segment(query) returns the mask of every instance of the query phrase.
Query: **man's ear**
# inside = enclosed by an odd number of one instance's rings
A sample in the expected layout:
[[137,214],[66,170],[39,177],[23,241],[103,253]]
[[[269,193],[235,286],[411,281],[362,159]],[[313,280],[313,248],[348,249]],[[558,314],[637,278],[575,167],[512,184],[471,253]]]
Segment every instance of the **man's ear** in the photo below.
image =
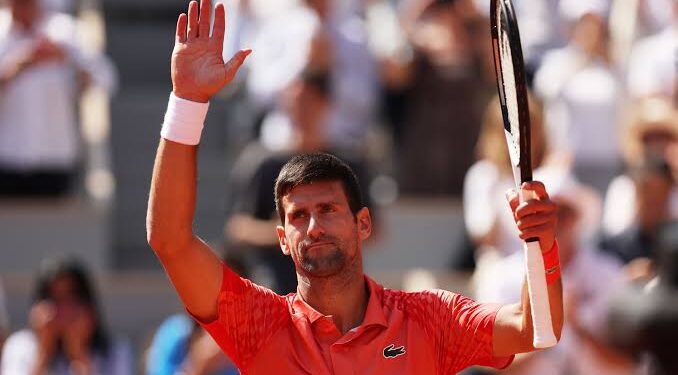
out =
[[370,236],[372,232],[372,221],[370,213],[368,207],[363,207],[356,215],[357,222],[358,226],[358,233],[361,240],[367,240]]
[[284,255],[290,256],[290,250],[286,239],[284,226],[279,225],[276,227],[276,231],[281,249]]

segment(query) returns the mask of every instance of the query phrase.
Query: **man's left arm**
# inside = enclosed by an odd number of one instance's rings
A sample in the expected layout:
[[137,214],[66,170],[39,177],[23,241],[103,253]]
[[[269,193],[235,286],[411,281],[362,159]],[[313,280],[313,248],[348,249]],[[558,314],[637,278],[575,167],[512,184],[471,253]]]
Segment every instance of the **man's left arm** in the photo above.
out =
[[[538,238],[544,259],[557,255],[558,248],[555,239],[558,207],[550,200],[543,184],[539,182],[523,183],[522,189],[536,192],[537,198],[520,203],[517,192],[510,191],[507,196],[519,230],[521,239]],[[533,325],[532,321],[530,299],[527,292],[527,281],[523,285],[522,302],[501,307],[496,316],[493,331],[492,343],[494,356],[502,357],[536,350],[533,345]],[[554,333],[559,340],[564,321],[562,284],[560,277],[552,278],[547,283],[548,297]]]

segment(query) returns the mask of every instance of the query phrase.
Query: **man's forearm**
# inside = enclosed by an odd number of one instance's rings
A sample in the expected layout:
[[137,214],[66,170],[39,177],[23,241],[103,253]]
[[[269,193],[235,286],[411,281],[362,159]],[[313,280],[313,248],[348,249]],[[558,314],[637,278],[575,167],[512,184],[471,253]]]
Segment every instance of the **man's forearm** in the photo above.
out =
[[196,203],[197,159],[197,146],[190,146],[161,139],[156,156],[151,186],[147,216],[147,234],[149,243],[156,252],[171,252],[175,249],[183,249],[187,243],[193,240],[192,226]]
[[[555,282],[547,286],[548,295],[553,331],[557,339],[560,340],[561,333],[563,325],[563,313],[562,284],[560,279]],[[524,345],[531,351],[535,349],[533,345],[534,335],[530,300],[528,290],[527,280],[524,280],[521,307],[523,320],[522,324],[524,333],[523,337],[527,340]]]

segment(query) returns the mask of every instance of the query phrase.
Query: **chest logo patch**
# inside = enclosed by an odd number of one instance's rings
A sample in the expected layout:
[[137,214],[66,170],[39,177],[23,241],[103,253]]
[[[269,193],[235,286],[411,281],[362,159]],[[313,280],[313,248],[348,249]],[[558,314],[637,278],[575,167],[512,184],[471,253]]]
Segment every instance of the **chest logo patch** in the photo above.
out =
[[390,359],[393,358],[403,355],[407,352],[406,351],[404,347],[405,346],[395,347],[395,344],[392,344],[383,349],[383,354],[384,358]]

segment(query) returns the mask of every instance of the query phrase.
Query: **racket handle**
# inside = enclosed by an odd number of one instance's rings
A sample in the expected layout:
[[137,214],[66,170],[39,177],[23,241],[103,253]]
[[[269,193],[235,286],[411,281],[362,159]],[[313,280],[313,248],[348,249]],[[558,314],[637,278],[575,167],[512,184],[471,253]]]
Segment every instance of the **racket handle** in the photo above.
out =
[[525,253],[529,297],[530,301],[533,326],[533,346],[536,348],[547,348],[556,345],[557,340],[553,331],[549,300],[542,253],[538,240],[532,242],[526,242],[524,247]]
[[[529,239],[524,245],[528,290],[530,301],[533,326],[533,346],[536,348],[547,348],[556,345],[557,341],[553,329],[548,293],[545,275],[545,270],[542,253],[538,239]],[[526,190],[520,189],[520,196],[521,201],[538,198],[532,190]]]

